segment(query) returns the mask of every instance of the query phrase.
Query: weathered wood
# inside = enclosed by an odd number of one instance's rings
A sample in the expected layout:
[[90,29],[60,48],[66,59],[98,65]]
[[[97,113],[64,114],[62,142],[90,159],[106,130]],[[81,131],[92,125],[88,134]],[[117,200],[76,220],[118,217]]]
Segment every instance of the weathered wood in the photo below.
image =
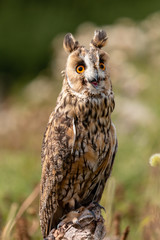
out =
[[[113,236],[109,236],[109,235],[106,231],[104,224],[104,220],[101,214],[101,207],[97,205],[91,204],[90,206],[86,208],[82,207],[75,211],[70,212],[59,224],[57,229],[53,229],[45,240],[126,240],[129,232],[129,228],[127,227],[122,235],[120,237],[120,229],[119,232],[118,231],[119,235],[118,237],[116,230]],[[116,220],[118,225],[119,224],[120,226],[120,220]],[[117,224],[116,227],[117,229]]]
[[60,223],[58,229],[53,229],[50,233],[46,240],[96,240],[100,240],[104,239],[106,233],[104,225],[104,220],[101,214],[101,209],[99,206],[95,205],[90,205],[89,207],[85,208],[81,208],[76,211],[73,211],[68,214]]

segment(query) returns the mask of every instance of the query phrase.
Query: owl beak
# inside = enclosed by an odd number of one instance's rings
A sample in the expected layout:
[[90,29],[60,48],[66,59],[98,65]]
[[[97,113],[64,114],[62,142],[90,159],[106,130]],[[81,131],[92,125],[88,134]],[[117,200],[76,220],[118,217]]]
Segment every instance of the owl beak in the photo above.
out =
[[93,87],[97,88],[99,84],[100,81],[97,73],[94,78],[90,79],[89,80],[89,81],[92,85]]

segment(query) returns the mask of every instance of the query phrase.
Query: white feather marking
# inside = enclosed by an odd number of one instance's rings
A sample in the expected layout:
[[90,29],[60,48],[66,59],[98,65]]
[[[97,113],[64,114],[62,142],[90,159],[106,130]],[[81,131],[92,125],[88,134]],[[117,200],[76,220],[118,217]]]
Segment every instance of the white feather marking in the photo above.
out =
[[99,77],[102,79],[104,79],[106,76],[105,72],[103,70],[99,69],[98,72]]
[[71,89],[71,92],[75,95],[80,98],[85,98],[85,94],[84,96],[83,91],[82,94],[77,92],[73,90],[73,87],[71,82],[69,78],[68,77],[67,75],[67,80],[69,85]]
[[65,74],[65,70],[62,70],[61,73],[61,74],[64,78]]
[[73,153],[74,145],[75,145],[76,135],[76,129],[74,121],[74,117],[73,119],[73,128],[74,136],[72,149],[71,153]]
[[[91,79],[95,78],[96,74],[97,76],[97,72],[98,69],[98,75],[100,79],[105,79],[106,76],[106,72],[99,68],[99,56],[97,52],[97,60],[98,58],[97,62],[98,66],[97,66],[97,70],[95,69],[93,62],[90,60],[89,55],[90,54],[86,54],[85,57],[81,56],[81,57],[85,63],[87,67],[85,71],[85,78],[87,79]],[[101,84],[104,85],[104,83]],[[99,88],[99,87],[100,86],[96,87]]]
[[72,90],[73,86],[72,83],[71,83],[69,78],[68,77],[67,75],[67,80],[70,87]]
[[85,75],[86,79],[91,79],[95,77],[96,71],[95,71],[93,63],[90,59],[88,54],[87,53],[83,59],[87,67],[85,71]]

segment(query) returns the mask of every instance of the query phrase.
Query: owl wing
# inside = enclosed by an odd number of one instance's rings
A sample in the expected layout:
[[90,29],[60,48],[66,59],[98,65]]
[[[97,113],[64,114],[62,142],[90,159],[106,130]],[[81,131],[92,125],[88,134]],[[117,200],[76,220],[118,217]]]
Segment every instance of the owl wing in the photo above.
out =
[[49,121],[44,137],[42,149],[42,172],[40,190],[40,223],[43,236],[44,238],[48,235],[50,231],[53,227],[53,219],[57,218],[58,204],[58,195],[57,191],[60,183],[66,174],[69,167],[70,167],[71,163],[69,162],[71,158],[70,157],[72,153],[74,145],[76,133],[75,128],[74,120],[66,116],[60,115],[56,113],[52,113],[50,117]]
[[110,137],[111,135],[110,139],[111,139],[110,143],[110,147],[111,149],[109,159],[110,157],[109,162],[109,163],[105,171],[105,181],[107,181],[107,180],[110,175],[113,165],[116,153],[117,153],[118,146],[118,142],[117,138],[116,129],[113,123],[111,123],[110,132]]
[[100,200],[102,196],[105,185],[105,184],[111,173],[115,157],[115,156],[117,152],[118,146],[118,142],[116,133],[116,129],[113,123],[111,123],[110,132],[110,150],[107,155],[106,158],[105,162],[104,160],[104,166],[105,164],[107,165],[103,168],[104,170],[104,177],[101,182],[99,188],[100,186],[100,188],[97,201],[101,201]]

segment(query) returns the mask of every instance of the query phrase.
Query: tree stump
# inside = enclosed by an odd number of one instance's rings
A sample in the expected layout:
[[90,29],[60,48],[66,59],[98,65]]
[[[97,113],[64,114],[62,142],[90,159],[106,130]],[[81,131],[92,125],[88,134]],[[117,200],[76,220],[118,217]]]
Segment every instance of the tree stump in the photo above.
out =
[[45,240],[123,240],[127,239],[128,234],[129,232],[129,228],[127,227],[125,231],[122,235],[123,236],[109,236],[106,232],[106,230],[104,224],[104,220],[101,214],[101,206],[92,204],[88,206],[90,207],[82,207],[74,211],[69,212],[65,217],[59,224],[57,228],[58,229],[53,229]]

